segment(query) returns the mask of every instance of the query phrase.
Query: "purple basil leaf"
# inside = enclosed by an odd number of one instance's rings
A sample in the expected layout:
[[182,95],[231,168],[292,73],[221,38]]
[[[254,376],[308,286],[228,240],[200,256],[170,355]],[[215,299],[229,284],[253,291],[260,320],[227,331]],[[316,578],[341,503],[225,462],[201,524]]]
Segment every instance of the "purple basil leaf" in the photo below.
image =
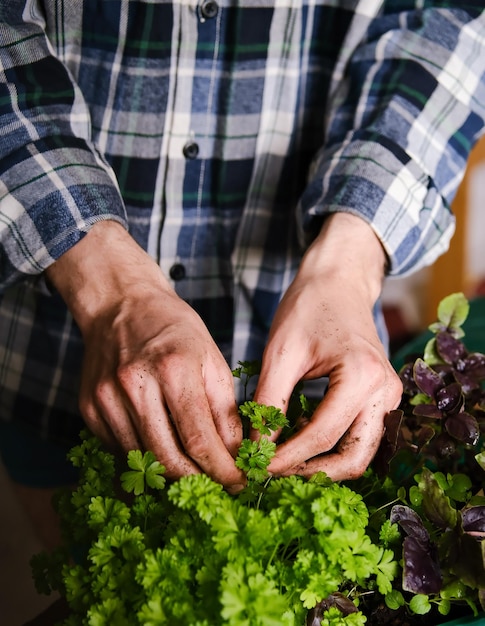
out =
[[418,416],[431,418],[434,419],[440,419],[443,417],[442,412],[438,409],[436,405],[432,404],[422,404],[414,407],[413,414]]
[[417,385],[422,392],[432,398],[434,398],[437,391],[444,386],[440,375],[431,368],[421,359],[417,359],[414,365],[414,378]]
[[396,453],[397,448],[384,439],[383,439],[375,456],[373,460],[373,466],[376,472],[379,477],[386,477],[389,472],[389,465],[391,461]]
[[414,537],[409,536],[404,539],[403,546],[403,589],[410,592],[418,594],[436,594],[440,592],[442,585],[442,578],[439,565],[437,559],[435,547],[430,544],[424,545]]
[[414,369],[414,362],[412,363],[408,363],[403,366],[399,372],[400,378],[403,384],[403,391],[408,394],[415,395],[418,391],[414,377],[413,371]]
[[485,378],[485,355],[481,353],[470,353],[464,360],[464,366],[466,370],[473,374],[476,378],[481,379]]
[[[451,533],[452,542],[448,539],[446,542],[448,549],[448,553],[443,555],[449,566],[450,571],[461,580],[464,584],[476,589],[481,588],[485,588],[485,572],[484,561],[480,547],[480,543],[473,537],[466,533],[461,534]],[[445,533],[444,538],[449,533]]]
[[354,603],[348,597],[341,593],[336,592],[330,595],[332,596],[334,605],[345,615],[349,615],[349,614],[358,612],[358,609]]
[[480,379],[475,378],[474,374],[469,374],[468,369],[463,372],[456,370],[454,374],[455,379],[462,389],[462,391],[465,395],[469,395],[473,391],[480,388]]
[[323,608],[322,603],[318,603],[316,606],[308,611],[306,619],[306,626],[321,626],[321,621],[323,618],[324,611],[330,607]]
[[437,558],[436,549],[430,540],[430,536],[419,515],[412,509],[404,505],[396,505],[391,508],[390,519],[391,523],[398,523],[407,535],[403,543],[403,589],[415,593],[437,593],[441,590],[442,581]]
[[436,363],[438,364],[434,364],[433,368],[435,372],[439,374],[440,377],[444,382],[448,376],[448,379],[453,372],[454,372],[455,368],[453,365],[451,365],[443,363]]
[[436,433],[435,429],[430,426],[423,426],[420,430],[417,438],[415,442],[419,449],[423,448],[426,445],[432,440]]
[[464,412],[449,416],[446,420],[444,425],[447,432],[456,439],[468,445],[475,446],[478,440],[480,433],[477,421],[473,416],[463,411]]
[[404,412],[399,409],[395,409],[397,410],[392,410],[386,415],[384,420],[385,430],[385,437],[388,442],[395,448],[397,445],[398,439],[401,433],[401,427],[404,417]]
[[312,609],[307,613],[306,626],[321,626],[321,623],[324,617],[324,614],[329,608],[334,606],[338,608],[344,616],[348,615],[352,613],[356,613],[358,609],[352,601],[347,597],[339,592],[335,592],[320,602]]
[[430,543],[430,536],[419,515],[414,510],[407,506],[403,505],[394,505],[391,510],[390,517],[391,523],[397,523],[408,536],[412,536],[421,543],[426,546]]
[[456,413],[463,407],[464,399],[460,384],[455,382],[444,387],[436,392],[436,402],[439,410],[448,413]]
[[455,454],[456,450],[456,440],[447,433],[442,431],[433,441],[434,448],[438,457],[443,459],[450,458]]
[[484,504],[479,506],[475,506],[465,509],[462,513],[463,525],[463,529],[467,532],[477,532],[481,533],[485,532],[485,508]]
[[466,358],[467,352],[462,342],[454,338],[453,336],[446,332],[441,332],[436,335],[436,345],[438,353],[444,361],[450,364],[456,363],[460,359]]

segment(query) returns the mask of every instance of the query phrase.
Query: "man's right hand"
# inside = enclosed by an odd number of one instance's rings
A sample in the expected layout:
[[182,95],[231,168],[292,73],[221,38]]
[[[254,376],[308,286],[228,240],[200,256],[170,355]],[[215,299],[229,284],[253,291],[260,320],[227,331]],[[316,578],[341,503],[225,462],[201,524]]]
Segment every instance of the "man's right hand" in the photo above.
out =
[[246,482],[243,473],[235,467],[234,459],[243,435],[237,408],[231,371],[204,324],[196,312],[175,293],[158,266],[136,243],[122,226],[113,221],[104,221],[95,225],[83,239],[66,253],[46,271],[47,277],[61,294],[82,332],[85,350],[79,405],[87,426],[104,441],[119,444],[126,451],[133,449],[151,450],[165,467],[167,477],[174,478],[203,471],[229,489],[237,489]]

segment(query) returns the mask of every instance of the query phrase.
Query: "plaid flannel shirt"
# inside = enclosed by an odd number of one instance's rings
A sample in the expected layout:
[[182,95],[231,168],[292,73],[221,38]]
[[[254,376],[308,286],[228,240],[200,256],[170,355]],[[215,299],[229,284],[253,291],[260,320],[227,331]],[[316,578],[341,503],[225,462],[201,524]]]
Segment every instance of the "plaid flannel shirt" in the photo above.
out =
[[230,363],[260,357],[275,308],[293,277],[304,250],[328,213],[344,211],[361,216],[374,229],[389,257],[389,273],[402,276],[434,261],[447,247],[455,225],[449,206],[461,178],[469,151],[482,132],[485,114],[485,19],[483,2],[400,0],[0,0],[0,418],[24,420],[50,436],[79,432],[77,393],[82,350],[80,334],[59,297],[46,291],[41,272],[85,235],[97,221],[109,219],[122,223],[171,278],[177,292],[199,312]]

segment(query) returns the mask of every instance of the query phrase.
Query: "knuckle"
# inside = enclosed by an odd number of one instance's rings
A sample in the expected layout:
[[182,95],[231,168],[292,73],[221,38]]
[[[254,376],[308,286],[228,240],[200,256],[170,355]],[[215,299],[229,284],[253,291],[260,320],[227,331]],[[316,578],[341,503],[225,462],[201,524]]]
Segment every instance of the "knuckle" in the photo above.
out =
[[337,441],[327,435],[327,433],[323,430],[318,430],[314,435],[313,442],[313,446],[316,454],[329,451],[334,447]]
[[389,377],[389,370],[390,366],[386,360],[385,362],[381,356],[373,353],[368,357],[363,371],[365,372],[369,384],[372,390],[380,388],[384,385]]
[[398,375],[387,358],[376,351],[372,351],[365,356],[365,363],[360,363],[359,368],[364,376],[360,379],[367,386],[368,392],[372,394],[378,391],[384,391],[384,394],[389,397],[391,403],[401,399],[403,388],[402,383]]
[[123,388],[129,387],[137,382],[143,380],[143,372],[141,371],[130,363],[131,364],[120,364],[116,369],[116,379]]
[[161,379],[168,385],[172,385],[177,384],[177,381],[183,380],[183,381],[194,378],[187,372],[191,364],[191,360],[187,358],[187,356],[177,352],[170,353],[172,354],[167,355],[157,363],[157,372]]
[[206,439],[202,433],[194,433],[188,438],[184,441],[184,445],[185,449],[189,455],[195,462],[199,464],[204,462],[204,459],[207,459],[208,455],[208,448]]
[[94,404],[103,405],[111,398],[112,394],[112,383],[107,379],[100,379],[97,383],[93,390],[93,396]]

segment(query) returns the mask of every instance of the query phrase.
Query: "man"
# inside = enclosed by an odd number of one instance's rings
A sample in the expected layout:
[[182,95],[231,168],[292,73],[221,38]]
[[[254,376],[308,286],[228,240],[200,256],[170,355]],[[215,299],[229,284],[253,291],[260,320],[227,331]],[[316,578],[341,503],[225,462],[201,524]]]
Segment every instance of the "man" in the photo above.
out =
[[292,389],[301,380],[329,378],[328,390],[309,424],[279,449],[269,469],[276,474],[326,472],[335,480],[361,475],[379,445],[385,413],[399,404],[402,388],[383,347],[385,333],[377,304],[384,274],[403,275],[430,263],[446,249],[454,228],[449,206],[463,173],[469,151],[482,132],[484,115],[485,21],[481,2],[342,1],[296,2],[213,0],[183,2],[16,0],[1,8],[1,271],[4,293],[0,309],[2,355],[0,413],[9,425],[23,422],[50,439],[71,437],[79,428],[78,398],[83,419],[92,430],[110,444],[154,450],[171,478],[202,470],[233,491],[244,481],[233,460],[242,435],[230,367],[264,355],[255,400],[285,409]]

